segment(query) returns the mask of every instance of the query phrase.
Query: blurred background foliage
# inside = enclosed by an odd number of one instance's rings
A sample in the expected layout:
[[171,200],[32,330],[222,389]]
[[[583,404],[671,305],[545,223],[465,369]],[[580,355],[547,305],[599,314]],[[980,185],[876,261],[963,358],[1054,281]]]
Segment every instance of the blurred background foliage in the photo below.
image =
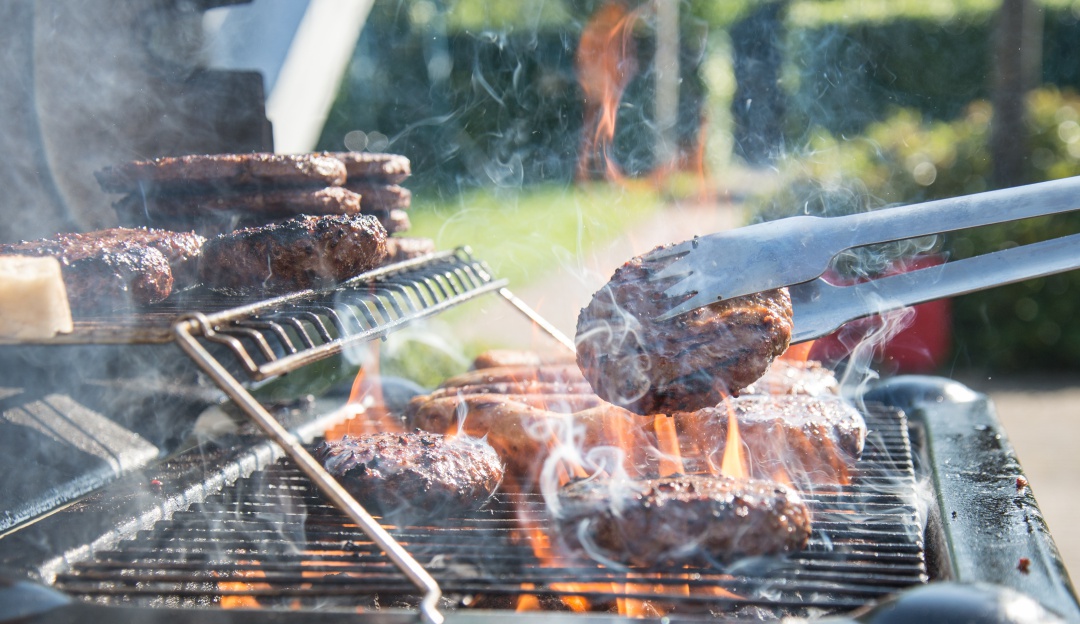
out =
[[[683,150],[705,145],[712,176],[745,164],[777,171],[776,193],[749,198],[755,220],[797,213],[836,214],[990,190],[1002,184],[993,167],[996,83],[1002,53],[994,48],[997,22],[1010,0],[734,0],[682,0],[679,5],[679,109],[675,134]],[[320,149],[389,149],[412,158],[418,214],[453,211],[469,188],[508,189],[524,194],[539,183],[538,197],[574,180],[584,110],[573,55],[586,20],[606,0],[377,0],[320,142]],[[1076,272],[958,298],[953,306],[955,355],[946,365],[997,371],[1039,368],[1080,368],[1080,274]],[[1036,10],[1037,70],[1025,88],[1023,123],[1012,131],[1023,183],[1080,175],[1080,0],[1024,0]],[[639,67],[620,102],[613,150],[620,167],[631,177],[645,177],[656,169],[655,74],[649,69],[657,48],[655,27],[645,19],[633,29],[633,62]],[[892,247],[877,259],[916,249],[963,257],[1079,230],[1080,217],[1062,216]],[[769,89],[771,119],[740,117],[739,106],[755,76],[776,69],[758,89]],[[772,132],[765,146],[744,145],[745,136]],[[758,50],[740,39],[763,32],[770,36]],[[862,271],[884,270],[881,262],[859,265]],[[778,51],[775,69],[759,63]],[[642,0],[626,1],[630,9],[642,6]]]

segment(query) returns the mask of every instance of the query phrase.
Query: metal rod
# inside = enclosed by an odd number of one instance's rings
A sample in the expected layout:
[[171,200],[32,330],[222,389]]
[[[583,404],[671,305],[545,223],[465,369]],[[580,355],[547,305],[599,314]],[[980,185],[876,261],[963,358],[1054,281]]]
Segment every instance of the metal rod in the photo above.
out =
[[463,295],[452,298],[409,314],[402,313],[397,319],[389,314],[387,320],[373,328],[356,334],[341,337],[332,342],[308,349],[270,361],[249,372],[253,380],[259,381],[283,374],[343,352],[347,346],[383,337],[395,330],[417,320],[429,317],[492,290],[507,282],[503,279],[478,288]]
[[572,352],[576,354],[576,347],[574,342],[557,328],[510,291],[510,290],[504,287],[499,289],[498,293],[516,309],[545,331],[553,338]]
[[409,579],[414,585],[425,593],[419,608],[422,620],[430,624],[443,624],[444,618],[437,608],[442,594],[439,585],[417,561],[386,531],[374,519],[307,451],[297,438],[286,429],[215,359],[203,347],[193,336],[196,331],[208,337],[215,332],[204,315],[195,314],[177,322],[173,330],[179,345],[200,367],[296,464],[329,499],[362,529],[364,533],[383,549],[387,556]]

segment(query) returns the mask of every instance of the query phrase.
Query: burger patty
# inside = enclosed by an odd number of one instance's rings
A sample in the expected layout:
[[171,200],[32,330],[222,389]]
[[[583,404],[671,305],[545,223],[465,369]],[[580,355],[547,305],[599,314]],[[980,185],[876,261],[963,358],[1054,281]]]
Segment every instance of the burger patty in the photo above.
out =
[[372,214],[378,218],[388,233],[396,233],[405,232],[411,229],[411,223],[407,211],[400,209],[395,209],[387,211],[376,210],[369,212],[364,212],[364,214]]
[[265,188],[285,186],[340,186],[345,182],[347,167],[340,159],[314,154],[289,155],[265,153],[244,153],[236,154],[194,155],[134,161],[104,169],[95,173],[100,187],[107,192],[125,193],[138,192],[147,196],[160,192],[198,192],[210,190],[219,192],[245,188]]
[[204,245],[199,268],[199,277],[204,284],[213,289],[228,294],[262,294],[294,291],[333,285],[380,265],[386,257],[386,231],[374,216],[366,215],[339,215],[317,216],[305,215],[265,226],[240,229],[211,239]]
[[552,448],[560,444],[569,444],[585,453],[597,447],[610,447],[622,442],[627,455],[626,468],[630,474],[645,476],[656,463],[655,442],[649,435],[650,421],[640,418],[624,409],[604,403],[594,396],[594,406],[586,409],[569,409],[573,406],[541,396],[523,396],[470,395],[459,399],[441,399],[425,403],[409,410],[407,417],[408,426],[437,433],[463,432],[472,437],[486,439],[506,464],[507,474],[514,477],[516,485],[523,491],[539,491],[539,477]]
[[55,257],[59,260],[69,301],[74,310],[81,312],[103,311],[160,302],[170,295],[174,287],[187,286],[194,282],[197,265],[204,239],[193,232],[178,232],[141,228],[112,228],[93,232],[61,234],[54,238],[0,245],[0,254]]
[[[419,237],[388,237],[386,241],[387,253],[386,263],[393,263],[400,262],[434,253],[436,249],[435,243],[432,239]],[[386,231],[391,232],[390,227]]]
[[850,484],[850,470],[861,455],[867,434],[866,424],[861,414],[848,401],[836,396],[778,395],[745,395],[726,401],[723,405],[703,409],[690,413],[677,413],[673,417],[687,438],[695,441],[699,453],[686,453],[684,458],[689,466],[702,470],[720,465],[727,447],[727,438],[731,414],[737,419],[741,442],[751,460],[750,476],[770,479],[781,473],[791,482],[801,487],[819,484]]
[[344,185],[347,189],[361,196],[361,204],[366,212],[374,210],[387,211],[397,209],[408,209],[411,204],[411,191],[398,185],[390,184],[381,184],[371,181],[354,182],[350,180]]
[[390,184],[397,184],[408,178],[411,173],[411,165],[408,157],[396,154],[360,152],[325,152],[320,155],[334,158],[344,163],[349,181],[368,180],[374,180]]
[[140,193],[129,194],[114,204],[117,213],[128,217],[146,213],[154,218],[189,217],[207,212],[216,213],[233,213],[243,215],[256,215],[264,220],[300,215],[361,214],[361,196],[343,187],[324,187],[319,189],[295,188],[274,189],[243,192],[188,194],[159,194],[152,196],[145,196]]
[[573,482],[561,488],[558,494],[557,532],[567,545],[605,560],[640,566],[705,559],[728,562],[739,557],[773,555],[800,550],[806,546],[812,529],[809,510],[798,494],[787,486],[761,480],[738,480],[725,476],[679,475],[647,480],[616,481],[590,480]]
[[314,451],[315,458],[368,510],[374,513],[413,520],[424,520],[469,512],[480,508],[495,491],[503,477],[503,464],[491,447],[477,440],[450,438],[425,432],[403,433],[384,432],[359,437],[345,436],[340,440],[323,442]]
[[634,258],[615,271],[609,283],[599,290],[578,317],[576,336],[577,363],[598,396],[641,415],[693,410],[718,404],[726,395],[735,395],[762,375],[774,358],[783,353],[789,345],[793,326],[791,300],[786,289],[773,290],[717,302],[662,322],[655,318],[676,304],[662,295],[670,281],[649,282],[649,276],[666,266],[666,261],[649,260],[648,255]]
[[740,394],[783,395],[834,396],[839,394],[839,382],[834,372],[816,361],[801,362],[776,359],[763,376],[742,390]]

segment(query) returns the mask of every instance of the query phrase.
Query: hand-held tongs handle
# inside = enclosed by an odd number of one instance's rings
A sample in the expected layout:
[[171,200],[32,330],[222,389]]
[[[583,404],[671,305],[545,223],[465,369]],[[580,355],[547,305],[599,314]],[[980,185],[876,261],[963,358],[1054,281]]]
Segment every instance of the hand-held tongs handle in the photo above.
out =
[[1076,210],[1080,205],[1080,177],[1076,177],[945,199],[822,220],[835,232],[850,231],[846,246],[836,250],[834,254],[849,248],[924,236]]
[[806,282],[822,275],[836,255],[847,249],[1080,209],[1080,176],[1065,179],[853,215],[828,218],[801,216],[767,222],[705,236],[650,253],[650,257],[659,260],[669,256],[678,258],[652,276],[653,280],[674,280],[664,291],[665,295],[680,302],[658,318],[663,320],[720,300]]
[[924,302],[978,291],[994,287],[1080,268],[1080,233],[1066,236],[885,277],[848,286],[837,286],[818,279],[791,287],[795,327],[791,343],[802,342],[826,335],[852,320]]

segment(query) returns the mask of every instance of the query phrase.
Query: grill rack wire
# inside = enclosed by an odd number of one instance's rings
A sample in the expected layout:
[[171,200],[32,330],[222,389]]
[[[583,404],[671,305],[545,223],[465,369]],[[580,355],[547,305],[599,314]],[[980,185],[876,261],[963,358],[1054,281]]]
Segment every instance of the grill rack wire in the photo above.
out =
[[[673,603],[678,609],[732,614],[747,609],[780,610],[779,615],[808,615],[845,611],[928,580],[921,523],[914,501],[915,475],[904,413],[880,405],[866,412],[871,434],[850,486],[822,486],[804,495],[814,516],[814,533],[807,548],[782,558],[769,558],[751,567],[724,568],[706,564],[659,567],[646,572],[606,568],[563,553],[543,562],[534,555],[535,527],[544,524],[547,512],[539,495],[498,493],[484,510],[441,525],[398,527],[393,535],[414,557],[424,561],[448,597],[440,603],[513,609],[515,600],[526,594],[557,605],[561,597],[576,596],[601,605],[624,599]],[[284,459],[200,503],[196,509],[178,513],[108,551],[102,551],[55,578],[60,590],[105,604],[213,606],[223,599],[242,599],[247,606],[347,608],[370,606],[363,600],[415,607],[413,584],[393,572],[382,554],[382,546],[369,540],[315,490],[291,461]]]
[[572,342],[504,287],[507,281],[496,279],[484,263],[475,259],[467,248],[458,248],[370,271],[329,290],[300,292],[212,314],[192,313],[178,319],[171,330],[178,345],[269,438],[279,445],[294,463],[334,505],[354,521],[424,595],[419,607],[421,619],[429,624],[440,624],[445,620],[438,608],[441,592],[438,583],[309,453],[302,443],[269,412],[207,346],[223,346],[250,381],[266,380],[341,353],[350,346],[386,336],[390,332],[486,293],[497,291],[505,300],[571,350]]

